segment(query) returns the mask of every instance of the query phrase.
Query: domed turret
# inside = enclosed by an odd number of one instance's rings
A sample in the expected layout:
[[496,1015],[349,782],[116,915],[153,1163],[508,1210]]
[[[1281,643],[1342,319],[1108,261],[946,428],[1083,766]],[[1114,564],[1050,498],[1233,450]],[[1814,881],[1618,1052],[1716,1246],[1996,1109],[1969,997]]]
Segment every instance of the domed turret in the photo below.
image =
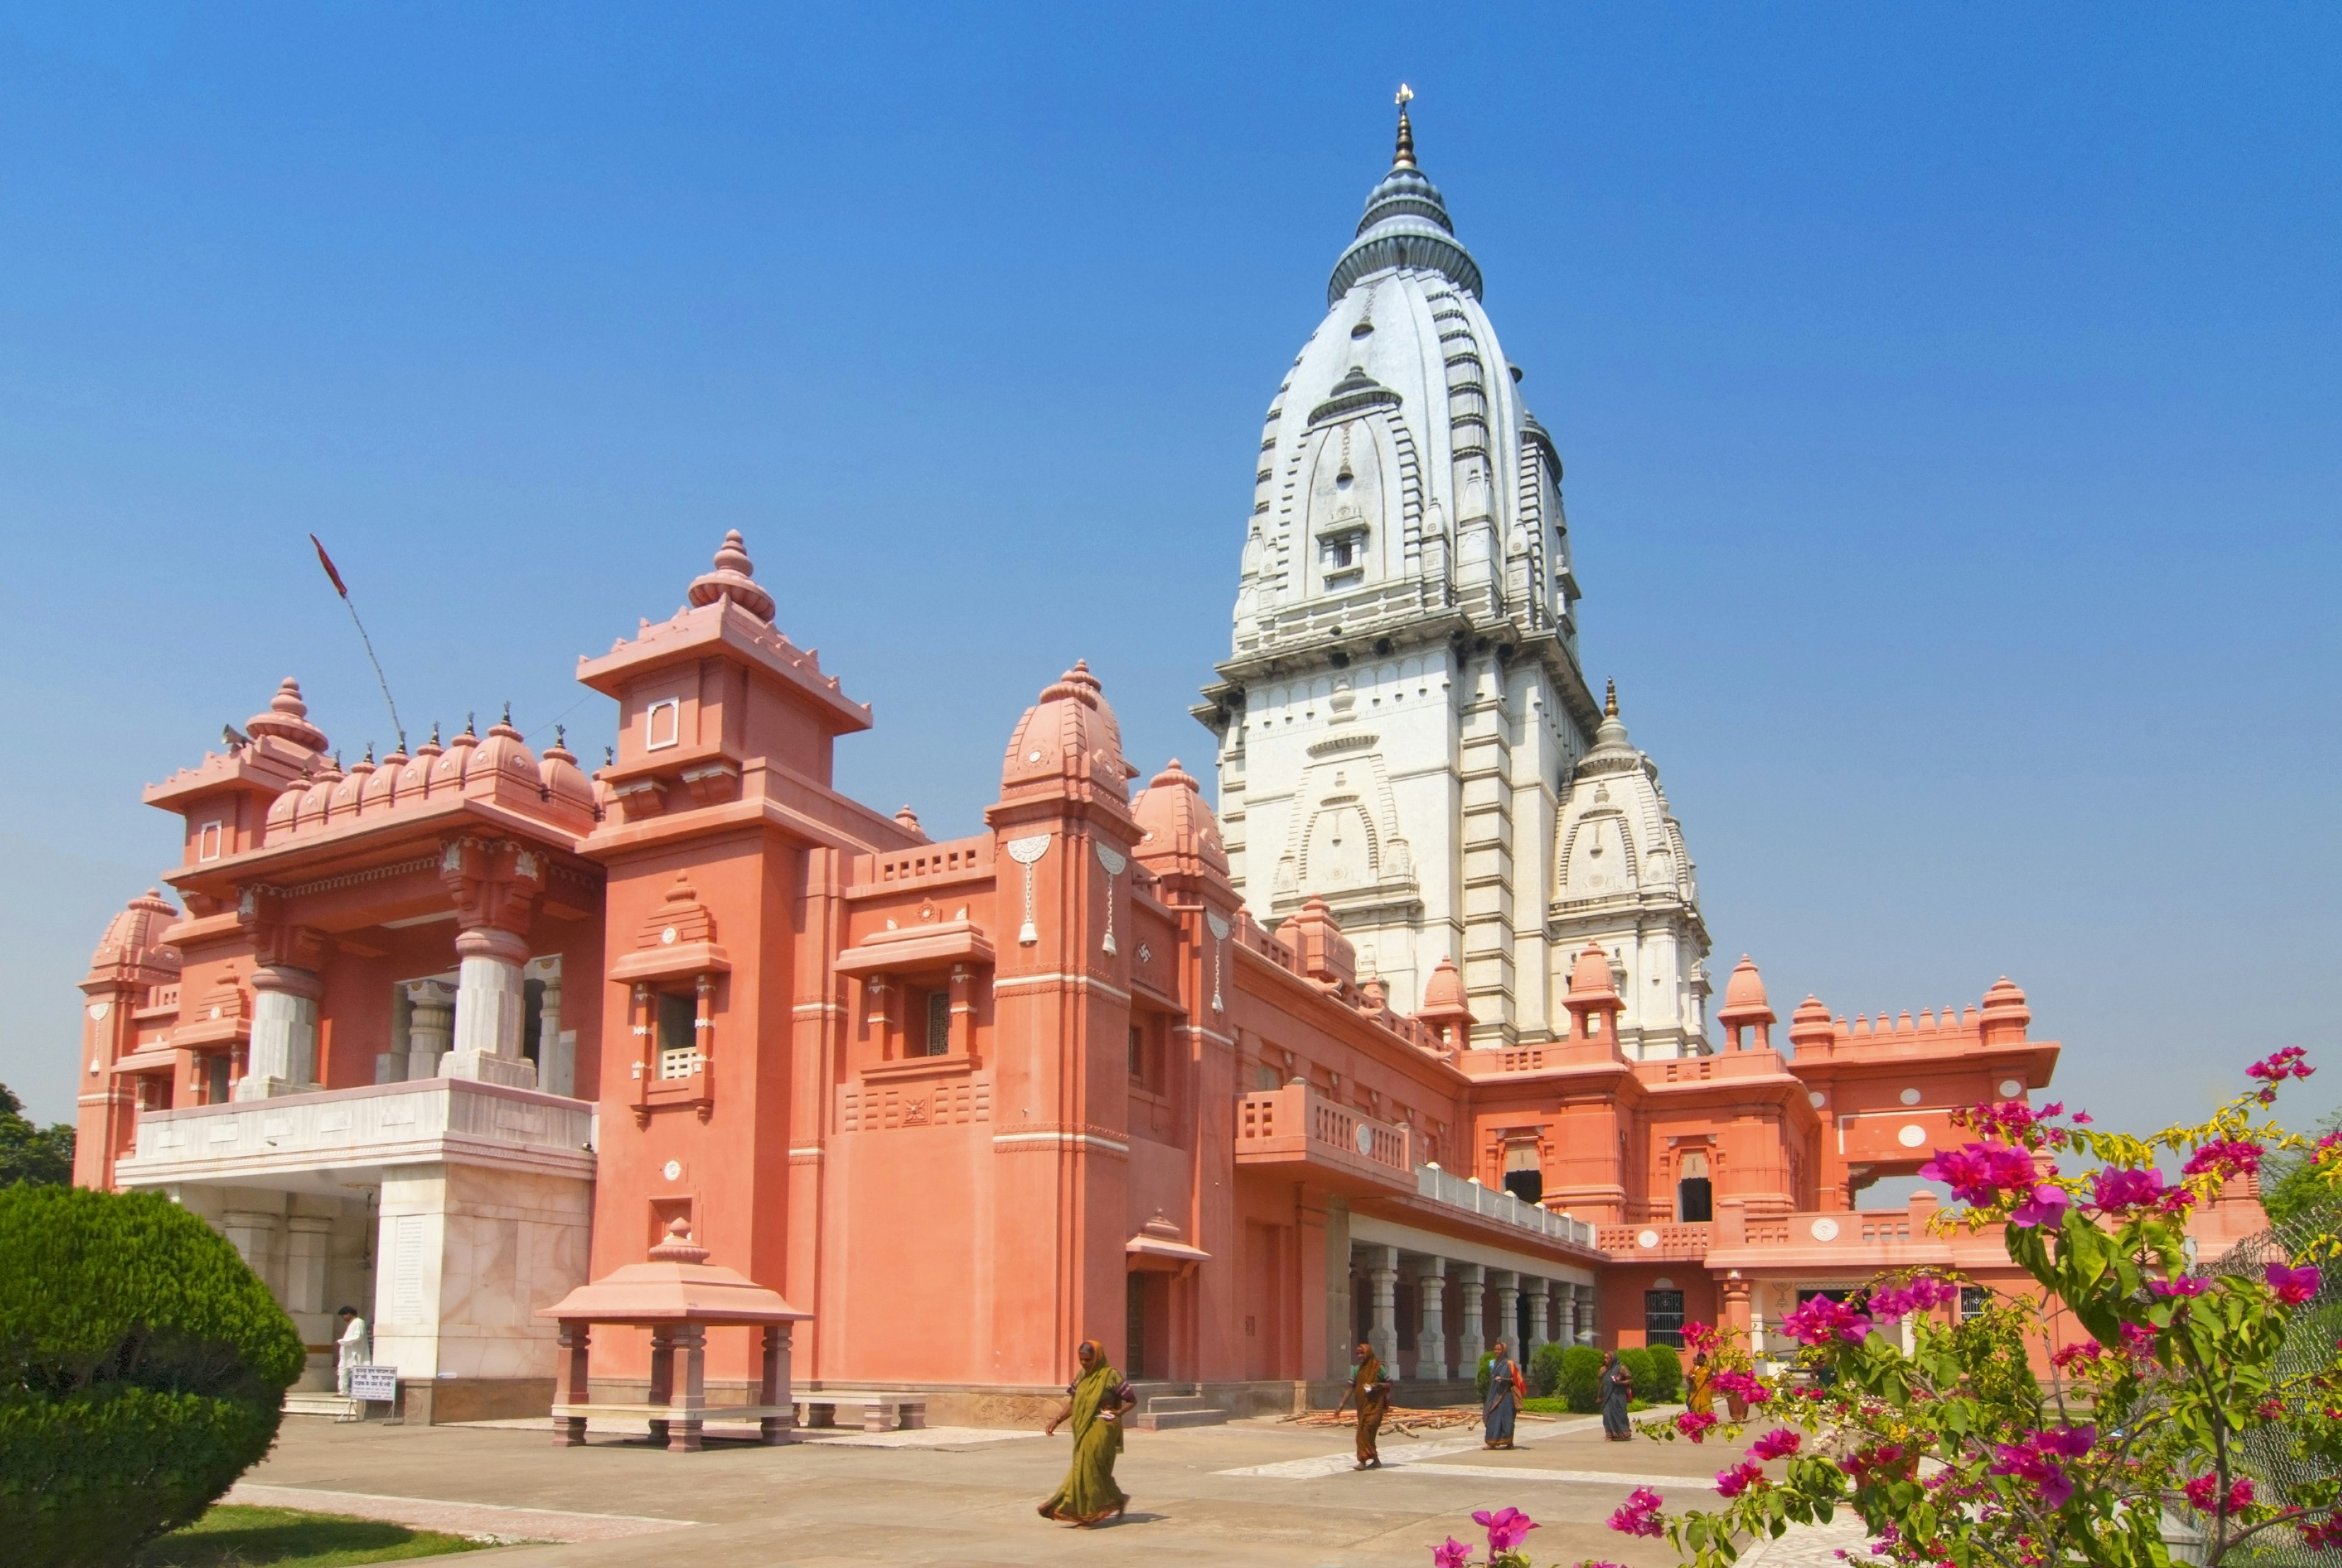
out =
[[499,784],[510,782],[528,797],[535,797],[541,786],[540,760],[529,750],[520,732],[511,724],[509,704],[502,715],[473,754],[465,767],[466,794],[478,794],[495,791]]
[[410,760],[402,749],[395,749],[387,754],[367,780],[358,805],[362,813],[373,814],[390,809],[395,803],[397,785]]
[[2004,974],[1985,994],[1981,1005],[1980,1032],[1982,1044],[1987,1046],[2023,1042],[2031,1018],[2025,994]]
[[134,899],[111,919],[94,953],[90,966],[93,972],[160,963],[175,970],[179,961],[177,953],[161,943],[162,933],[179,917],[177,910],[162,897],[157,888],[151,888]]
[[1132,802],[1132,814],[1141,834],[1134,853],[1138,860],[1159,876],[1200,875],[1226,882],[1229,867],[1216,816],[1203,799],[1198,779],[1184,771],[1175,757]]
[[283,680],[267,710],[247,720],[245,729],[251,735],[273,737],[313,753],[323,753],[329,743],[324,732],[306,720],[307,707],[296,680],[289,675]]
[[1579,952],[1573,964],[1564,1004],[1571,1019],[1571,1034],[1574,1039],[1603,1042],[1608,1051],[1624,1054],[1618,1038],[1618,1018],[1624,1006],[1610,960],[1598,943],[1589,941]]
[[1080,797],[1106,799],[1127,808],[1127,783],[1137,772],[1125,761],[1116,718],[1102,694],[1102,685],[1079,660],[1018,720],[1006,752],[1003,774],[1003,798],[1060,787]]
[[1424,1004],[1416,1014],[1416,1020],[1430,1029],[1445,1051],[1453,1052],[1468,1047],[1470,1031],[1476,1020],[1466,1001],[1462,977],[1450,958],[1443,956],[1424,985]]
[[1794,1048],[1801,1052],[1807,1048],[1831,1046],[1835,1042],[1835,1029],[1829,1009],[1810,994],[1796,1010],[1790,1021],[1789,1038]]
[[1353,240],[1335,265],[1328,285],[1327,304],[1337,302],[1360,277],[1391,267],[1407,267],[1440,274],[1477,299],[1482,290],[1481,270],[1456,237],[1441,194],[1416,165],[1411,123],[1405,105],[1413,95],[1402,86],[1396,149],[1390,171],[1371,192]]
[[543,754],[539,778],[545,793],[553,802],[565,804],[577,810],[588,823],[593,819],[596,804],[594,786],[579,767],[576,756],[565,747],[565,731],[556,724],[555,744]]
[[689,604],[699,608],[726,598],[762,621],[771,622],[776,607],[774,597],[752,579],[753,564],[746,552],[743,535],[736,530],[728,531],[714,558],[712,570],[694,580],[688,590]]
[[1769,1006],[1759,972],[1749,956],[1744,954],[1727,981],[1724,1005],[1716,1015],[1726,1031],[1729,1048],[1736,1050],[1748,1049],[1746,1032],[1753,1026],[1756,1032],[1755,1049],[1769,1049],[1769,1026],[1777,1020]]

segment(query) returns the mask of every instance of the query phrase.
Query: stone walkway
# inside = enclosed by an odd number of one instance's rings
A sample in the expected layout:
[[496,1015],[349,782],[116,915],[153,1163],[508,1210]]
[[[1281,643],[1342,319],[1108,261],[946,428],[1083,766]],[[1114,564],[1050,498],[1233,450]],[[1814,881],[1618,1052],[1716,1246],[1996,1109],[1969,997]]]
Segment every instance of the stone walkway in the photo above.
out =
[[234,1504],[333,1513],[473,1538],[530,1543],[569,1543],[614,1540],[694,1528],[693,1521],[478,1504],[299,1487],[276,1486],[245,1482],[234,1486],[223,1501]]

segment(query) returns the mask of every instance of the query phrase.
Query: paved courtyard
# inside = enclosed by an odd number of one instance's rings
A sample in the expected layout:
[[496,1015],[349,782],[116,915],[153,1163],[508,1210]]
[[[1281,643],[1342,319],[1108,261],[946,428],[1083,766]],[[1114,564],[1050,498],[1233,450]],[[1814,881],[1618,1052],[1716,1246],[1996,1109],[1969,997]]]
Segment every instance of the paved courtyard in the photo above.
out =
[[[1476,1543],[1472,1510],[1516,1504],[1541,1522],[1528,1542],[1537,1563],[1598,1558],[1642,1568],[1672,1563],[1666,1543],[1620,1537],[1602,1523],[1635,1485],[1655,1485],[1673,1505],[1712,1495],[1712,1475],[1741,1455],[1720,1444],[1606,1443],[1594,1420],[1523,1421],[1518,1449],[1488,1453],[1471,1432],[1385,1442],[1386,1470],[1354,1473],[1346,1429],[1306,1429],[1267,1422],[1132,1435],[1117,1473],[1133,1505],[1121,1523],[1083,1532],[1039,1520],[1033,1509],[1058,1483],[1069,1460],[1069,1439],[963,1429],[868,1438],[851,1433],[774,1449],[726,1445],[679,1455],[605,1435],[582,1449],[556,1449],[543,1427],[411,1427],[291,1418],[272,1458],[247,1476],[238,1497],[557,1543],[508,1547],[468,1563],[572,1568],[702,1561],[825,1568],[885,1563],[1258,1563],[1425,1568],[1433,1545],[1450,1533]],[[1767,1568],[1828,1563],[1841,1531],[1827,1540],[1793,1538],[1766,1553]]]

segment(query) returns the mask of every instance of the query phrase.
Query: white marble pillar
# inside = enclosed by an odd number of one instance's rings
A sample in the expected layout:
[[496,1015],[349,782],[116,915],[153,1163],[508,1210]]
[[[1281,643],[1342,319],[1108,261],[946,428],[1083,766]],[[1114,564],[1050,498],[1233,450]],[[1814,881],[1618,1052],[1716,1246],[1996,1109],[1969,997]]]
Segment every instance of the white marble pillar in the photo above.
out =
[[246,1101],[305,1091],[315,1087],[317,1001],[323,991],[322,980],[313,972],[278,965],[262,965],[254,969],[251,979],[255,998],[247,1070],[235,1089],[234,1099]]
[[564,1033],[561,1027],[562,981],[557,969],[545,981],[537,1040],[538,1086],[547,1092],[566,1096],[575,1094],[575,1034]]
[[1415,1375],[1417,1380],[1438,1381],[1447,1378],[1446,1343],[1444,1309],[1446,1283],[1446,1259],[1431,1258],[1425,1261],[1418,1277],[1419,1302],[1417,1364]]
[[1459,1377],[1476,1377],[1479,1359],[1487,1347],[1484,1331],[1484,1289],[1487,1269],[1479,1263],[1456,1264],[1460,1296],[1456,1371]]
[[1565,1346],[1577,1343],[1577,1315],[1576,1304],[1576,1285],[1564,1282],[1556,1287],[1555,1293],[1559,1320],[1559,1340]]
[[1496,1316],[1499,1326],[1496,1337],[1504,1342],[1516,1361],[1522,1356],[1522,1349],[1518,1329],[1518,1275],[1511,1270],[1491,1270],[1490,1282],[1495,1290]]
[[283,1225],[283,1216],[275,1211],[227,1210],[223,1215],[219,1228],[256,1276],[282,1301],[278,1236]]
[[526,956],[526,941],[508,932],[485,926],[459,933],[455,942],[459,968],[453,1047],[441,1064],[441,1075],[532,1088],[537,1084],[536,1067],[521,1052],[525,1002],[522,965]]
[[413,1082],[439,1076],[439,1064],[452,1045],[455,988],[440,980],[427,979],[408,983],[405,988],[410,1005],[407,1063],[405,1077]]
[[[334,1220],[325,1216],[295,1214],[285,1221],[286,1241],[285,1255],[284,1306],[292,1314],[323,1314],[328,1311],[325,1299]],[[305,1334],[315,1325],[302,1324]]]
[[1543,1279],[1529,1279],[1523,1282],[1522,1292],[1528,1301],[1528,1332],[1521,1350],[1524,1363],[1532,1357],[1537,1347],[1548,1342],[1547,1309],[1549,1301],[1549,1282]]
[[1365,1249],[1370,1293],[1370,1327],[1366,1340],[1385,1365],[1396,1372],[1397,1351],[1396,1326],[1396,1293],[1398,1255],[1396,1246],[1371,1246]]
[[1582,1284],[1574,1287],[1577,1310],[1577,1330],[1579,1337],[1589,1343],[1598,1343],[1599,1328],[1595,1286]]

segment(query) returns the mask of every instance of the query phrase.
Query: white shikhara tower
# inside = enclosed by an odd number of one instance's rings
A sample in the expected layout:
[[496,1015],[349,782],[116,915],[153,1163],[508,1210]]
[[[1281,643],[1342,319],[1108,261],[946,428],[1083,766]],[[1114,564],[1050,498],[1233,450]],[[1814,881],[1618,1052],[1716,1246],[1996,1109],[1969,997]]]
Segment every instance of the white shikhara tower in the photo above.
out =
[[1234,880],[1258,918],[1274,926],[1312,896],[1324,898],[1357,949],[1357,974],[1384,980],[1392,1006],[1412,1013],[1443,958],[1461,970],[1478,1046],[1546,1040],[1566,1032],[1568,970],[1588,939],[1609,954],[1626,1006],[1620,1034],[1630,1054],[1668,1056],[1703,1052],[1706,934],[1681,835],[1647,763],[1596,704],[1580,668],[1561,464],[1549,436],[1528,412],[1480,300],[1481,271],[1455,235],[1440,194],[1416,166],[1403,94],[1396,158],[1330,277],[1328,314],[1303,348],[1266,414],[1236,607],[1232,654],[1196,712],[1219,736],[1220,814]]

